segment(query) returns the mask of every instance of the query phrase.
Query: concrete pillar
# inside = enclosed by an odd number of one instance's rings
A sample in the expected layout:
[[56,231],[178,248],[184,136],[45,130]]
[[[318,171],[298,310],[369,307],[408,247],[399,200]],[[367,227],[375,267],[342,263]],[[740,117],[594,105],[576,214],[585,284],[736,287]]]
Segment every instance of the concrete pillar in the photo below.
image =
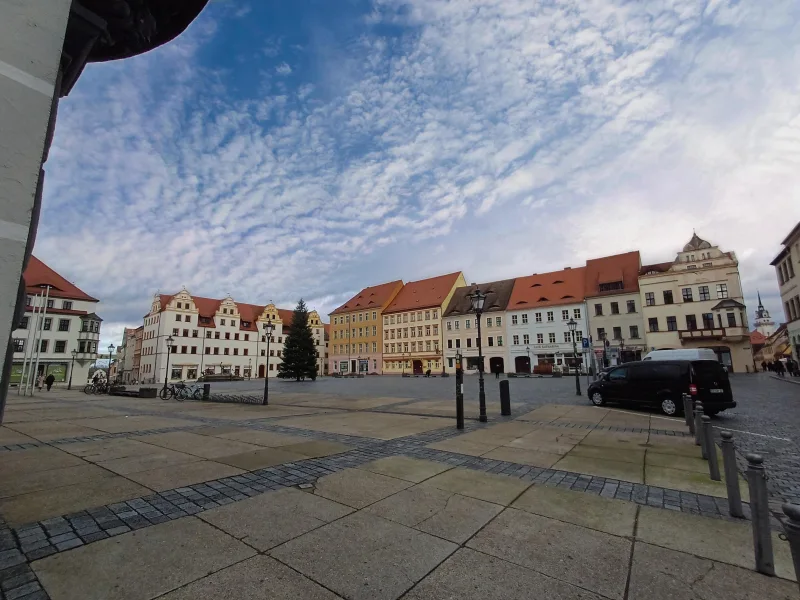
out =
[[[51,115],[56,104],[60,60],[71,4],[71,0],[4,0],[0,4],[0,125],[0,244],[0,365],[4,365],[11,333],[13,329],[20,282],[27,245],[32,248],[38,217],[38,208],[34,210],[38,189],[41,185],[42,163],[46,156]],[[0,374],[0,423],[5,402],[8,374],[4,372]]]

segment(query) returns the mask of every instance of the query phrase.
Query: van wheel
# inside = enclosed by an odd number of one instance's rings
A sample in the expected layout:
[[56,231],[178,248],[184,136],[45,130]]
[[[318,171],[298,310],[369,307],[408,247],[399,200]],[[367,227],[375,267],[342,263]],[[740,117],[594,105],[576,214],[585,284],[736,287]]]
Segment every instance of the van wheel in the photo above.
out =
[[602,406],[606,403],[602,395],[599,391],[595,391],[591,396],[591,402],[596,406]]
[[662,413],[669,416],[675,416],[678,412],[678,408],[676,404],[673,399],[667,396],[662,398],[660,405]]

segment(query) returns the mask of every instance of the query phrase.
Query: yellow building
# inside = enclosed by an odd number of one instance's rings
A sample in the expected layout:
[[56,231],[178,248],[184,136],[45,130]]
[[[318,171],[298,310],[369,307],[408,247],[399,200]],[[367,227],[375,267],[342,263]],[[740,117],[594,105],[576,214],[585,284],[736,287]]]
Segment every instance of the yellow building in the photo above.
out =
[[428,370],[435,372],[443,370],[443,346],[442,313],[457,288],[467,286],[462,272],[457,272],[406,284],[383,312],[383,354],[384,372],[391,374],[407,373],[421,374]]
[[694,234],[673,262],[642,266],[639,284],[648,349],[691,348],[710,348],[716,352],[721,362],[734,372],[745,372],[753,369],[753,359],[746,310],[736,256],[733,252],[724,252]]
[[381,340],[383,336],[382,313],[388,304],[393,301],[403,287],[403,282],[398,280],[366,288],[330,313],[330,319],[328,369],[328,373],[381,373],[383,368]]

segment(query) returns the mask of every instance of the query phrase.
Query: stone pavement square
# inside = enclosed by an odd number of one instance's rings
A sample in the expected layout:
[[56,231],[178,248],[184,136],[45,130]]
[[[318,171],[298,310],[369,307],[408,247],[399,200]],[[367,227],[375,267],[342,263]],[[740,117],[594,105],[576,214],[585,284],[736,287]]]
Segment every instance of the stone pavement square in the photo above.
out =
[[796,600],[798,596],[797,584],[782,579],[763,576],[753,571],[717,562],[643,543],[635,543],[630,580],[629,599],[668,600],[750,600],[762,598],[772,600]]
[[[723,498],[727,498],[727,491],[724,476],[721,481],[710,480],[707,463],[703,461],[706,465],[706,473],[662,467],[647,466],[645,470],[645,483],[669,489],[674,489]],[[749,489],[743,478],[739,477],[740,493],[743,501],[749,502]],[[720,469],[722,472],[722,461],[720,461]]]
[[631,546],[630,540],[514,509],[509,507],[467,543],[468,547],[534,570],[574,585],[597,592],[608,598],[622,599],[625,590]]
[[19,423],[11,426],[14,430],[29,436],[40,441],[49,441],[71,437],[90,436],[104,433],[104,431],[99,429],[80,425],[65,421],[34,421],[36,422]]
[[270,552],[272,556],[344,597],[354,600],[394,600],[420,580],[459,547],[455,544],[361,511],[345,517],[277,547]]
[[268,467],[285,463],[289,463],[307,458],[300,454],[291,452],[284,449],[268,448],[262,448],[253,451],[221,457],[216,459],[217,462],[229,465],[246,471],[250,471]]
[[159,600],[198,600],[202,599],[225,600],[308,600],[337,600],[341,598],[271,557],[260,555],[248,559],[193,582],[175,591],[159,596]]
[[282,446],[281,450],[288,452],[293,453],[309,458],[322,457],[346,452],[352,450],[352,447],[341,443],[323,440],[308,440],[301,442]]
[[416,459],[405,456],[392,456],[373,461],[360,466],[359,468],[380,474],[417,483],[436,475],[451,468],[450,466],[431,461]]
[[41,447],[12,452],[14,453],[0,455],[0,480],[6,480],[22,474],[27,474],[32,472],[85,465],[85,461],[59,449],[51,447]]
[[644,483],[643,468],[641,464],[573,455],[570,453],[555,464],[552,468],[625,481],[633,483]]
[[317,481],[314,493],[339,503],[358,509],[366,506],[411,486],[411,482],[359,469],[347,469],[322,477]]
[[37,440],[27,435],[20,433],[5,426],[1,426],[0,429],[0,446],[16,444],[22,444],[34,442]]
[[123,458],[137,458],[152,454],[158,454],[165,451],[164,448],[130,439],[119,438],[115,439],[81,442],[62,445],[60,450],[94,463],[105,461],[110,461]]
[[445,427],[452,427],[452,420],[435,417],[416,416],[396,414],[356,412],[348,412],[335,414],[292,417],[281,420],[281,425],[317,431],[387,440],[403,437]]
[[140,600],[152,598],[255,555],[257,551],[194,517],[186,517],[182,519],[127,533],[33,562],[32,568],[53,600]]
[[[110,433],[130,432],[135,431],[175,427],[183,427],[195,424],[193,421],[173,418],[165,418],[153,416],[129,416],[109,417],[86,419],[80,419],[72,421],[74,424]],[[75,437],[73,436],[62,436],[65,437]]]
[[[295,436],[267,431],[236,428],[237,430],[219,433],[207,434],[227,439],[239,441],[266,447],[279,447],[302,442],[308,439],[301,436]],[[198,433],[206,434],[202,432],[194,431]]]
[[432,443],[427,446],[428,448],[473,456],[480,456],[498,447],[500,444],[491,444],[483,442],[474,441],[467,439],[461,439],[467,436],[460,436],[451,438]]
[[466,548],[462,548],[449,558],[407,594],[403,600],[431,600],[435,599],[474,600],[602,600],[600,596],[527,568]]
[[191,462],[196,462],[200,459],[196,456],[151,445],[144,453],[138,453],[132,456],[126,456],[109,460],[99,460],[95,464],[120,475],[124,475]]
[[460,468],[454,468],[425,481],[418,485],[454,492],[459,494],[502,505],[508,505],[520,495],[531,484],[515,478]]
[[260,551],[267,550],[353,512],[352,508],[315,495],[292,488],[261,495],[209,510],[199,514],[200,518]]
[[128,474],[127,478],[155,491],[163,491],[212,480],[242,474],[244,470],[214,461],[198,459],[194,462],[182,463]]
[[549,468],[556,464],[562,457],[562,455],[536,450],[532,450],[520,448],[515,448],[507,446],[501,446],[483,454],[482,456],[489,459],[512,462],[519,464],[545,468]]
[[171,449],[203,458],[211,459],[261,449],[259,446],[238,441],[199,435],[186,431],[170,432],[140,436],[133,439],[138,441]]
[[5,498],[42,490],[46,490],[111,477],[112,473],[105,469],[95,465],[85,463],[77,466],[59,468],[42,471],[33,471],[29,473],[16,474],[9,478],[0,478],[0,498]]

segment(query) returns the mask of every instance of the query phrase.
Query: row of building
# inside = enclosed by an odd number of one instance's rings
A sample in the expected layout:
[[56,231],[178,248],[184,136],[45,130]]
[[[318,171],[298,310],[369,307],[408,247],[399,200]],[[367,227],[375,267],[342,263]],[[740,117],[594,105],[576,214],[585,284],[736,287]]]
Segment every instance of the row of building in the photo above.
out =
[[778,285],[784,310],[785,322],[775,334],[785,334],[787,343],[781,344],[779,339],[768,336],[770,342],[769,346],[775,349],[774,358],[783,358],[793,355],[795,360],[800,361],[800,286],[797,275],[800,271],[800,222],[798,222],[786,237],[781,241],[782,249],[770,264],[775,268]]
[[[556,367],[586,370],[595,363],[613,364],[638,359],[652,348],[711,348],[732,372],[744,372],[754,368],[747,315],[736,255],[720,249],[695,234],[671,262],[643,265],[638,251],[589,260],[583,266],[499,281],[468,284],[462,272],[406,283],[395,281],[364,289],[330,313],[329,371],[343,373],[413,373],[454,371],[457,351],[466,358],[467,370],[478,369],[477,321],[469,298],[478,288],[487,296],[481,323],[483,370],[495,372],[546,372]],[[569,328],[570,320],[577,323],[574,333]]]

